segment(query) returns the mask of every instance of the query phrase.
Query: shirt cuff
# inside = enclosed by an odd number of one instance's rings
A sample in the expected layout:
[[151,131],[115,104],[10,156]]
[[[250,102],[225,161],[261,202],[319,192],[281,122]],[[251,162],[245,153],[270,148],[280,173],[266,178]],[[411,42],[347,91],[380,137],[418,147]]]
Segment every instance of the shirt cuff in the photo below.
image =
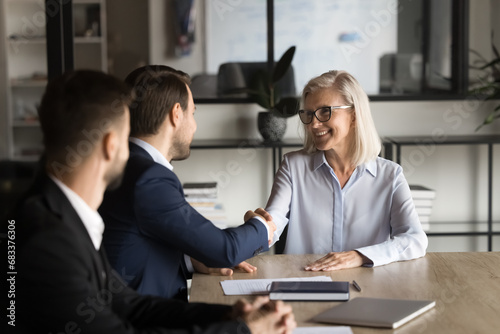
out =
[[262,217],[258,216],[254,216],[256,217],[252,217],[258,220],[266,227],[267,234],[269,237],[269,227],[265,220]]
[[189,273],[194,273],[194,268],[192,264],[190,256],[184,254],[184,259],[186,267]]

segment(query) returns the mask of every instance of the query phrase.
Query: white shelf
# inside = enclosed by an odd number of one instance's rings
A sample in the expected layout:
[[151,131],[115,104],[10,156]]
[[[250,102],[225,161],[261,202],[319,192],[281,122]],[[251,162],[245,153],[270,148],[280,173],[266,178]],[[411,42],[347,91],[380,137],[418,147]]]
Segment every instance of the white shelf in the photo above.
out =
[[19,38],[14,38],[16,39],[11,38],[7,38],[9,43],[16,45],[23,44],[32,44],[45,45],[46,43],[46,38],[44,37],[21,37]]
[[7,3],[36,3],[34,4],[43,2],[43,0],[6,0]]
[[103,42],[103,38],[99,36],[93,36],[91,37],[75,37],[74,39],[74,43],[77,44],[99,44]]
[[[73,0],[73,4],[100,4],[104,1],[102,0]],[[35,3],[35,4],[39,3],[43,3],[43,0],[6,0],[7,3]]]
[[14,128],[15,127],[39,127],[40,125],[39,121],[37,120],[28,120],[30,121],[24,120],[14,120],[12,124]]
[[[432,221],[428,223],[431,228],[425,232],[432,233],[460,233],[487,232],[488,228],[486,221],[451,221],[442,222],[436,221]],[[493,231],[500,231],[500,221],[493,221]]]
[[13,160],[20,161],[26,161],[30,162],[32,161],[36,161],[41,157],[38,155],[14,155],[13,158]]
[[[24,20],[39,19],[44,17],[44,0],[2,0],[0,4],[0,23],[4,26],[0,33],[0,67],[0,73],[6,73],[0,79],[5,84],[0,88],[6,90],[5,98],[0,101],[0,110],[5,108],[7,124],[1,129],[2,135],[5,128],[6,148],[9,159],[30,161],[37,160],[42,150],[41,144],[42,138],[39,121],[21,119],[20,117],[34,114],[36,107],[40,101],[43,91],[47,85],[47,58],[45,27],[32,20],[33,29],[27,31]],[[74,47],[75,69],[84,68],[107,71],[107,43],[106,0],[73,0],[73,5],[74,23],[81,23],[78,32],[79,36],[74,36]],[[98,32],[94,27],[94,36],[85,37],[86,27],[91,24],[87,20],[98,23]]]
[[39,80],[31,79],[11,79],[10,83],[12,88],[18,87],[22,87],[20,88],[27,87],[37,87],[44,88],[47,84],[47,80],[42,80],[44,79]]
[[[8,38],[9,43],[14,44],[38,44],[42,45],[46,44],[46,39],[45,37],[41,37],[27,38],[22,37],[17,39]],[[75,37],[74,38],[74,43],[77,44],[84,44],[93,43],[98,44],[103,42],[103,38],[100,36],[95,36],[87,37],[81,36],[77,36]]]
[[74,0],[73,3],[74,4],[102,4],[103,1],[101,0]]

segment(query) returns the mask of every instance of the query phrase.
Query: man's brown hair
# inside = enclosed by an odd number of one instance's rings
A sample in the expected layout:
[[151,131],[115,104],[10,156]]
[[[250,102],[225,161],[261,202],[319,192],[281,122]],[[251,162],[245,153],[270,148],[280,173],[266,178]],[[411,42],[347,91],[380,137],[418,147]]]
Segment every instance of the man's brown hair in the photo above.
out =
[[101,72],[89,70],[70,71],[49,82],[41,102],[39,114],[45,148],[45,154],[48,159],[58,161],[66,165],[71,164],[71,160],[81,159],[91,154],[96,144],[107,131],[110,125],[114,124],[125,115],[125,107],[131,102],[131,89],[128,85],[117,78]]
[[188,74],[163,65],[149,65],[137,69],[131,72],[124,81],[134,88],[135,97],[130,106],[131,124],[130,136],[147,136],[157,134],[160,127],[175,104],[179,103],[183,111],[187,109],[189,93],[187,87],[191,82]]

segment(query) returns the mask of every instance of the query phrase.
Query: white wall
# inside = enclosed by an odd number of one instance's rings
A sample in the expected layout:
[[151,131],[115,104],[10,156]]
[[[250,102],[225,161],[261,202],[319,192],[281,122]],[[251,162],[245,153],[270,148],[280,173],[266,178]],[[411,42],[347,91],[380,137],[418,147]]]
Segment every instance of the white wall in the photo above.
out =
[[195,0],[196,7],[195,41],[192,53],[189,57],[185,57],[179,58],[174,55],[173,46],[175,43],[175,38],[172,20],[172,13],[169,11],[172,7],[172,0],[149,0],[149,26],[150,64],[167,64],[172,67],[186,72],[192,75],[199,73],[203,73],[205,68],[204,55],[204,9],[205,1]]
[[106,0],[107,10],[108,60],[109,73],[123,79],[133,70],[138,67],[146,65],[149,61],[149,22],[148,18],[149,14],[148,5],[147,1],[127,0]]
[[[6,50],[5,46],[6,40],[4,37],[0,43],[0,159],[8,157],[8,144],[7,111],[8,107],[7,96],[7,80],[8,80],[6,60]],[[3,10],[0,14],[0,36],[5,36],[5,11],[3,0],[0,4],[0,8]]]

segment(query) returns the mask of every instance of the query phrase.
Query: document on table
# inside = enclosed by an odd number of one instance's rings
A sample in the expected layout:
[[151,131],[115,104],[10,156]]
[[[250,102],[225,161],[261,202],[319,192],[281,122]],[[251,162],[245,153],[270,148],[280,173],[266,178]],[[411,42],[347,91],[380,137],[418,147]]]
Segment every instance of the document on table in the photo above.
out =
[[225,280],[220,282],[223,289],[225,295],[255,295],[268,294],[270,285],[274,281],[332,281],[331,276],[313,276],[311,277],[304,277],[284,278],[262,279],[234,280]]
[[296,328],[293,332],[293,334],[353,334],[353,333],[350,327],[346,326],[338,326],[336,327],[300,327]]

